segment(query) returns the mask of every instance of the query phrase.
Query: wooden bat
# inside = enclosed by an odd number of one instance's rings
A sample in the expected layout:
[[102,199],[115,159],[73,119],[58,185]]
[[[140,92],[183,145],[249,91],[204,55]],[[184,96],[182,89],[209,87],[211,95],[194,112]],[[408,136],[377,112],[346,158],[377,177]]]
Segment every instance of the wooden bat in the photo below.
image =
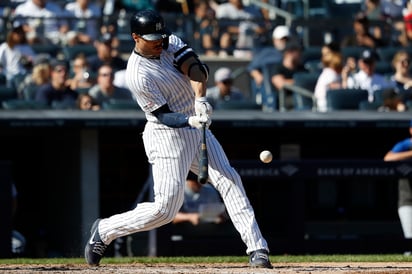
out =
[[200,155],[199,166],[198,182],[202,184],[205,184],[208,180],[208,157],[207,153],[206,136],[206,123],[203,123],[202,130],[202,139]]

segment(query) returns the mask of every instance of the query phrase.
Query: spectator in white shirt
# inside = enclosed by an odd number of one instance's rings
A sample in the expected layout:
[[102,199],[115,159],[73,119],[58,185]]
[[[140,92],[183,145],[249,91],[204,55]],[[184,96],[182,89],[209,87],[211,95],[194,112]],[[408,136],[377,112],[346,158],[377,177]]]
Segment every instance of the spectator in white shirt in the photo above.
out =
[[27,42],[24,30],[22,25],[16,24],[13,28],[7,35],[6,41],[0,44],[0,72],[6,76],[7,85],[11,86],[15,83],[12,82],[14,77],[18,75],[25,75],[27,74],[36,54],[31,47]]
[[90,43],[97,39],[99,32],[99,21],[102,13],[100,7],[96,4],[88,0],[76,0],[76,1],[67,3],[65,6],[65,10],[66,10],[69,16],[70,22],[69,20],[70,30],[75,33],[75,39],[70,42],[76,43],[80,43],[85,44]]
[[314,91],[314,94],[317,100],[317,110],[322,112],[327,111],[327,106],[326,95],[328,91],[333,92],[328,90],[341,87],[341,72],[343,65],[343,58],[341,53],[332,51],[322,56],[322,71],[317,80]]
[[14,13],[15,19],[28,25],[27,31],[26,32],[29,43],[43,43],[45,44],[50,43],[58,45],[66,44],[67,43],[69,27],[67,21],[67,13],[58,5],[48,0],[28,0],[16,6]]
[[378,56],[376,52],[371,49],[364,49],[361,54],[357,62],[358,68],[357,72],[354,60],[349,60],[342,70],[342,88],[354,88],[367,90],[369,94],[368,100],[372,102],[374,98],[374,92],[377,90],[389,88],[394,87],[394,83],[385,78],[385,76],[375,71],[376,65],[377,60],[378,62]]

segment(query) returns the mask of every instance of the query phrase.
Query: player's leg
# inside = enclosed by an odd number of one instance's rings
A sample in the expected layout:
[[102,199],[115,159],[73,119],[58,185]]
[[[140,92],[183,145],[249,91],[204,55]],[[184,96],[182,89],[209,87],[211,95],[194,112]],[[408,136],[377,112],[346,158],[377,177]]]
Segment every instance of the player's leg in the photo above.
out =
[[412,206],[410,205],[406,205],[398,208],[398,213],[400,220],[401,225],[404,236],[407,239],[412,239]]
[[[171,222],[179,210],[183,202],[184,194],[184,183],[186,179],[189,168],[189,163],[193,162],[196,141],[200,139],[197,135],[193,135],[190,131],[166,129],[158,130],[159,124],[155,127],[149,123],[144,132],[143,139],[149,162],[152,166],[154,186],[154,201],[150,202],[140,203],[132,210],[100,220],[95,226],[96,233],[92,232],[103,245],[108,246],[114,239],[138,232],[150,230]],[[97,263],[88,261],[89,264],[96,265]],[[102,254],[98,254],[97,259],[101,258]]]
[[103,241],[107,244],[119,237],[142,231],[150,230],[171,222],[179,210],[183,203],[184,191],[184,184],[189,168],[189,163],[193,161],[194,153],[189,153],[191,146],[195,143],[192,139],[197,141],[198,137],[191,134],[192,130],[163,128],[159,131],[159,125],[154,125],[150,122],[144,133],[143,138],[149,163],[152,165],[154,194],[154,201],[138,204],[135,209],[101,220],[99,227]]
[[[258,250],[265,250],[269,253],[269,249],[266,241],[262,235],[260,229],[256,220],[254,211],[247,196],[240,177],[236,170],[231,166],[227,157],[223,149],[217,140],[211,132],[207,130],[207,143],[209,162],[209,178],[210,182],[217,190],[220,194],[224,202],[230,217],[235,227],[240,234],[242,239],[247,247],[246,253],[250,254]],[[194,161],[191,167],[192,171],[196,172],[198,165],[198,161]]]
[[400,178],[398,181],[398,213],[400,220],[403,232],[405,238],[412,238],[412,183],[410,179],[404,178]]

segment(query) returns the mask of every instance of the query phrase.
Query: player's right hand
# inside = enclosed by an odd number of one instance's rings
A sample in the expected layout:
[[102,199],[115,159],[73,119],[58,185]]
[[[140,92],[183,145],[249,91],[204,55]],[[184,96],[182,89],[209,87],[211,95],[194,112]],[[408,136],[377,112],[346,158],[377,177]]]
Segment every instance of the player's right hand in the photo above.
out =
[[201,129],[204,123],[205,124],[206,122],[206,127],[209,127],[211,123],[211,119],[210,119],[209,115],[194,115],[196,116],[191,116],[188,118],[188,122],[190,126],[196,128]]

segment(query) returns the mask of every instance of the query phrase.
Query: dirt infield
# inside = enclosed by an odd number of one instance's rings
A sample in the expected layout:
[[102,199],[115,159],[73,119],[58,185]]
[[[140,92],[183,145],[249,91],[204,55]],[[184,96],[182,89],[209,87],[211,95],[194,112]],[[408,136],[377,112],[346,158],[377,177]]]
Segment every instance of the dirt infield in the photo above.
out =
[[197,273],[220,274],[241,274],[246,273],[250,274],[271,273],[284,274],[297,273],[318,274],[337,273],[341,274],[364,273],[406,274],[412,273],[412,262],[406,263],[274,263],[274,269],[257,269],[251,268],[246,264],[232,263],[228,264],[224,263],[214,264],[143,264],[139,263],[129,264],[103,264],[99,267],[89,267],[83,264],[30,265],[0,265],[0,273],[4,273],[35,274],[39,273],[58,274],[69,274],[76,273],[87,274],[91,273],[96,274],[127,274],[131,273],[148,274],[193,274]]

